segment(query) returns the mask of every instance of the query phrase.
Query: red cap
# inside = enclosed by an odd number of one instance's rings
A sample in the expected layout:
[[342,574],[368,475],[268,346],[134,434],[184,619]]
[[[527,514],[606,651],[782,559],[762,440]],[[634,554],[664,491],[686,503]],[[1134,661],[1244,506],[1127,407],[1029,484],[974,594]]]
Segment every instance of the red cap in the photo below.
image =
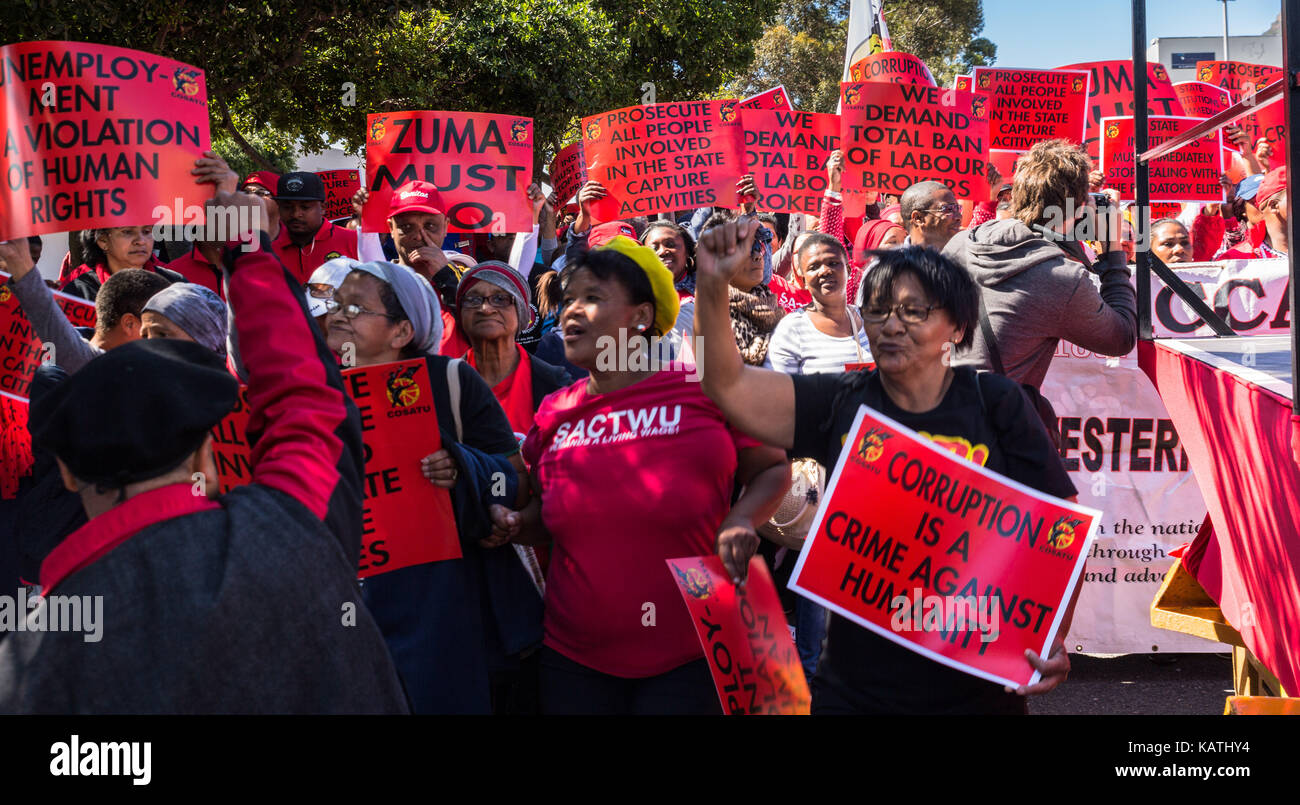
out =
[[1267,172],[1260,184],[1253,201],[1255,207],[1262,207],[1269,198],[1286,189],[1286,167],[1285,165]]
[[592,226],[588,239],[588,248],[595,248],[606,244],[616,237],[622,235],[636,241],[637,237],[635,230],[630,224],[622,221],[613,221]]
[[255,172],[246,177],[240,185],[241,188],[251,184],[259,185],[263,187],[273,194],[276,192],[280,175],[272,171],[266,170]]
[[423,212],[433,214],[443,214],[441,197],[433,184],[425,181],[414,180],[406,183],[399,187],[393,192],[390,202],[390,218],[402,213],[415,212]]

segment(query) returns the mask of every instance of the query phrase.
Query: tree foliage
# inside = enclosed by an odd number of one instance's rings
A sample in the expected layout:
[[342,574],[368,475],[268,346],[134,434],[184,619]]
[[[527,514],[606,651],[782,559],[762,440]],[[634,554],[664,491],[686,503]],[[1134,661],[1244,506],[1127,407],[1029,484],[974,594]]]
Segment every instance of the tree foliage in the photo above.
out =
[[575,130],[577,117],[640,102],[643,82],[654,82],[658,100],[686,100],[709,96],[754,59],[753,45],[775,12],[777,0],[443,0],[436,4],[409,0],[275,0],[75,0],[9,0],[20,9],[0,19],[0,42],[64,38],[133,48],[184,61],[205,69],[215,145],[250,166],[283,168],[289,151],[315,152],[337,143],[354,152],[364,144],[365,117],[368,112],[407,109],[492,112],[533,117],[539,164]]
[[[849,0],[782,0],[774,23],[766,29],[755,46],[755,59],[729,87],[734,94],[746,96],[783,84],[794,106],[804,111],[835,112],[847,38]],[[912,0],[885,0],[885,15],[894,48],[922,58],[941,85],[950,83],[955,74],[967,72],[972,66],[993,64],[996,58],[996,45],[986,38],[975,36],[984,28],[981,0],[931,0],[923,3]]]

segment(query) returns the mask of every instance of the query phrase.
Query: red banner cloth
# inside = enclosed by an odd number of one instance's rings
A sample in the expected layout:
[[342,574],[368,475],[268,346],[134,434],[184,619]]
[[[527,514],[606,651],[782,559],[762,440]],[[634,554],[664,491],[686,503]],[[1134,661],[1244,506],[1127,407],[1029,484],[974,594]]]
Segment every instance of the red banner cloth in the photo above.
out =
[[1253,654],[1276,675],[1289,694],[1300,690],[1300,568],[1300,457],[1290,448],[1294,433],[1290,400],[1264,388],[1240,374],[1179,351],[1168,342],[1139,342],[1139,349],[1182,440],[1199,487],[1208,506],[1214,534],[1196,568],[1196,575]]

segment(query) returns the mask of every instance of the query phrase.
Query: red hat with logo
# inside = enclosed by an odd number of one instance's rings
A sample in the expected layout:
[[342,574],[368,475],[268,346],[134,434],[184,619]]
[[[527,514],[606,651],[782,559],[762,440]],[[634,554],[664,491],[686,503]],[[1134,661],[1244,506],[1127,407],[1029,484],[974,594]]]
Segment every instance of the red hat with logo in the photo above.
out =
[[431,214],[444,214],[442,201],[440,195],[432,183],[416,180],[405,183],[393,192],[390,202],[390,218],[402,213],[417,212],[423,212]]
[[266,170],[262,170],[253,173],[246,177],[240,185],[241,189],[249,185],[258,185],[264,188],[273,194],[276,192],[280,175],[272,171]]
[[1285,165],[1270,171],[1265,175],[1258,188],[1253,201],[1256,207],[1261,207],[1273,196],[1285,190],[1287,175]]
[[588,246],[593,249],[609,243],[614,238],[621,235],[636,241],[637,237],[635,229],[629,223],[622,221],[611,221],[593,226],[588,237]]

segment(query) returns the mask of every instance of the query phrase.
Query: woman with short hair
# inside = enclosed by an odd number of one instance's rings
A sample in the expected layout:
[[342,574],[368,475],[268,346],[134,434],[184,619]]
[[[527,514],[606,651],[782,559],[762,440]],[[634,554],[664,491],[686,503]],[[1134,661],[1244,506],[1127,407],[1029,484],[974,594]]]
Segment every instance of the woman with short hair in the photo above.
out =
[[[860,405],[866,405],[933,440],[949,437],[978,447],[962,457],[1047,494],[1070,499],[1076,492],[1042,423],[1017,384],[1000,376],[952,366],[949,358],[954,349],[967,346],[978,323],[978,292],[969,274],[933,250],[915,247],[875,253],[878,264],[865,279],[863,316],[877,371],[793,376],[747,366],[727,338],[725,304],[729,277],[745,269],[754,223],[730,223],[702,237],[697,254],[697,315],[707,371],[701,376],[705,391],[737,426],[749,434],[789,451],[791,458],[815,458],[826,466],[835,466]],[[1073,610],[1070,603],[1048,659],[1028,656],[1027,661],[1043,674],[1041,682],[1008,694],[1001,686],[945,667],[840,617],[831,617],[826,648],[812,684],[813,713],[1025,713],[1024,694],[1049,691],[1064,679],[1070,667],[1064,644]]]

